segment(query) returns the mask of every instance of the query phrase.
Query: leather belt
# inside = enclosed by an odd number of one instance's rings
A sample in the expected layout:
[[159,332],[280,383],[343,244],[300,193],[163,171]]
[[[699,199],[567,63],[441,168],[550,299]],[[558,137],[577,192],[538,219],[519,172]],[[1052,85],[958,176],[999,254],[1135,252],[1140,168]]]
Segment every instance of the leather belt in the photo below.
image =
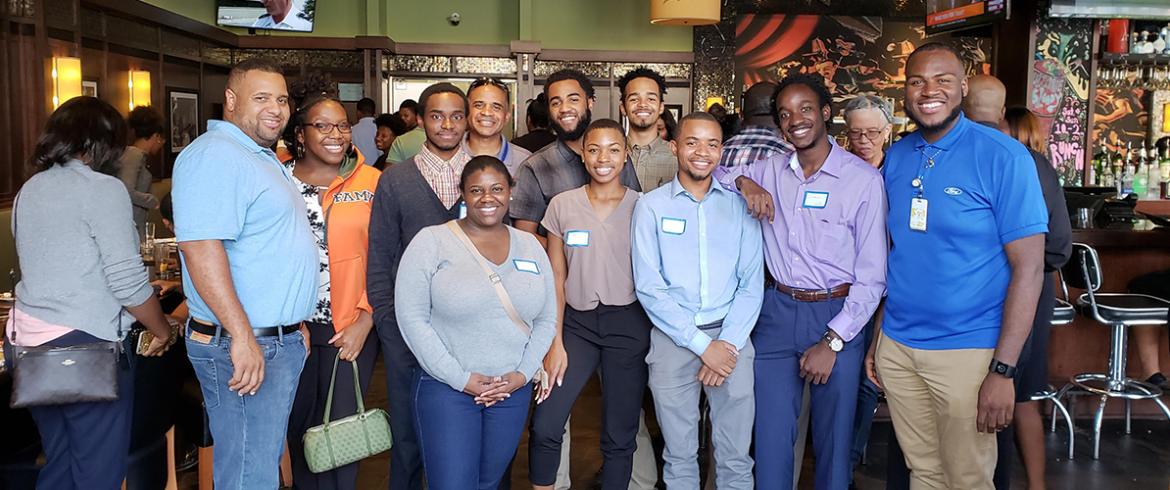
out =
[[850,290],[851,284],[842,284],[828,290],[822,289],[810,289],[792,288],[774,281],[766,281],[764,285],[768,288],[773,288],[785,295],[790,297],[794,300],[804,302],[820,302],[847,296]]
[[[281,326],[252,328],[254,336],[258,338],[276,336],[281,334],[288,335],[293,333],[299,330],[302,324],[299,323]],[[192,331],[211,336],[215,336],[218,326],[202,322],[192,318],[188,324]],[[222,329],[221,336],[226,337],[231,337],[227,329]]]

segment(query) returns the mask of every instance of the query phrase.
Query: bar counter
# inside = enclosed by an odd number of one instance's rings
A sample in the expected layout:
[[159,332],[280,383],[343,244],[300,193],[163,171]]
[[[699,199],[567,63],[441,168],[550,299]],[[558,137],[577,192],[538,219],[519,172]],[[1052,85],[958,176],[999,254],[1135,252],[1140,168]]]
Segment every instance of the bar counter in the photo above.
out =
[[[1103,282],[1099,292],[1127,292],[1129,281],[1146,273],[1170,269],[1170,229],[1158,226],[1148,220],[1141,220],[1135,223],[1115,223],[1091,229],[1074,229],[1072,235],[1074,242],[1087,244],[1096,249],[1100,257],[1103,274]],[[1053,327],[1049,349],[1049,377],[1054,386],[1059,388],[1073,375],[1085,372],[1107,373],[1110,341],[1109,328],[1079,313],[1071,325]],[[1159,353],[1162,373],[1170,373],[1170,354],[1164,333],[1160,338]],[[1140,401],[1133,404],[1134,415],[1155,415],[1159,413],[1152,402]],[[1130,335],[1128,370],[1130,377],[1137,378],[1142,374],[1137,371],[1137,355]],[[1118,400],[1109,403],[1109,413],[1115,413],[1125,405]],[[1072,302],[1085,291],[1069,288],[1069,294]],[[1091,410],[1079,410],[1080,417],[1091,415]],[[1163,326],[1137,328],[1167,328]],[[1062,295],[1058,286],[1056,295]]]

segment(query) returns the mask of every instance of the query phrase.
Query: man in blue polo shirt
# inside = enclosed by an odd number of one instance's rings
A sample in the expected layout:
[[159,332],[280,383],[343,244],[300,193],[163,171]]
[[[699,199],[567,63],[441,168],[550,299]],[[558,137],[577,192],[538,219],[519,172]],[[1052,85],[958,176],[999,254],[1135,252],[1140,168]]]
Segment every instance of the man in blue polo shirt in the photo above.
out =
[[308,335],[301,323],[311,314],[317,298],[318,258],[304,203],[290,175],[271,150],[289,119],[287,86],[278,65],[253,58],[234,67],[229,73],[224,106],[225,121],[209,121],[208,131],[186,147],[176,161],[173,192],[175,228],[185,272],[183,279],[191,315],[186,337],[188,355],[201,385],[215,443],[214,463],[215,488],[225,489],[277,488],[280,460],[293,398],[307,353]]
[[991,489],[996,459],[996,432],[1009,426],[1014,405],[1014,367],[1030,330],[1042,284],[1047,213],[1032,157],[1021,144],[996,130],[971,122],[959,108],[968,87],[960,54],[948,45],[928,42],[907,59],[905,109],[920,129],[890,147],[884,174],[889,206],[888,229],[892,245],[888,262],[887,298],[880,337],[871,350],[869,364],[876,357],[876,375],[885,389],[896,433],[911,472],[912,488],[950,488]]

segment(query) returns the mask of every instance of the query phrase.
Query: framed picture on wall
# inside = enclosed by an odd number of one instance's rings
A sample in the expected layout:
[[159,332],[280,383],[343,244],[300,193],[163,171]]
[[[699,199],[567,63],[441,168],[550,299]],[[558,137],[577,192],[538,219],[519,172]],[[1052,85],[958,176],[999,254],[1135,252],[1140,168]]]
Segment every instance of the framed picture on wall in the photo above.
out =
[[81,85],[82,85],[82,95],[97,98],[98,96],[98,82],[95,80],[84,80]]
[[197,137],[199,133],[199,117],[198,110],[199,104],[198,93],[192,90],[173,88],[167,88],[168,118],[170,125],[169,141],[172,154],[177,154]]
[[1150,142],[1155,143],[1160,139],[1164,137],[1170,137],[1170,90],[1158,90],[1153,93],[1151,105],[1149,109],[1151,126],[1150,131]]
[[665,111],[669,111],[674,118],[676,122],[680,120],[683,115],[683,106],[680,104],[665,104]]

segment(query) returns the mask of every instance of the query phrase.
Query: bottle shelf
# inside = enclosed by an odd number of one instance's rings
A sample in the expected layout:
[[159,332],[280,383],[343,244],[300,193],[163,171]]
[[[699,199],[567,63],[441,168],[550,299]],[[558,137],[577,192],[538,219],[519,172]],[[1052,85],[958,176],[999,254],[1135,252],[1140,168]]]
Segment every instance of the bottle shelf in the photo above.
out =
[[1170,54],[1129,54],[1107,53],[1101,53],[1100,62],[1107,64],[1130,65],[1170,65]]

